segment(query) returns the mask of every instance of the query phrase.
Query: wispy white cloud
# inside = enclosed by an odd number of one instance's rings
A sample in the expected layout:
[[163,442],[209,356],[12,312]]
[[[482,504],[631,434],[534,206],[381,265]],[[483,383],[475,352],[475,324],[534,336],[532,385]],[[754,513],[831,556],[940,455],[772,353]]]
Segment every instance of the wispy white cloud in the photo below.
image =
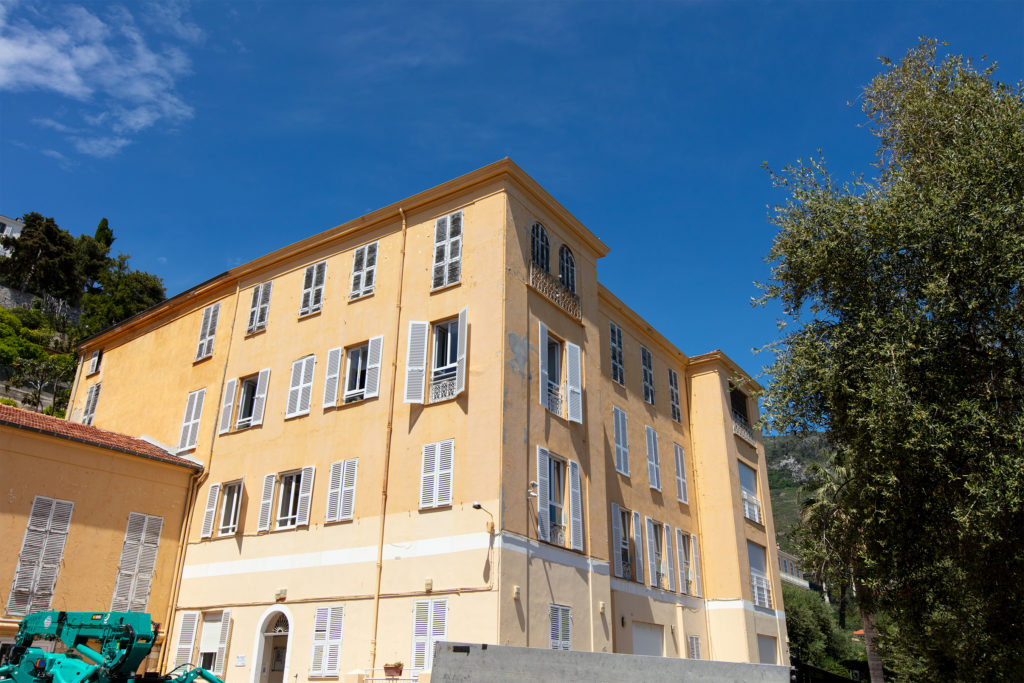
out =
[[81,153],[100,158],[112,156],[117,153],[131,142],[129,139],[121,137],[109,137],[98,137],[76,138],[72,139],[75,149]]
[[38,118],[32,119],[33,123],[41,127],[48,128],[64,133],[76,133],[81,132],[77,129],[48,117]]
[[76,166],[77,164],[63,154],[53,149],[45,149],[41,151],[42,155],[56,160],[60,168],[64,170],[70,170]]

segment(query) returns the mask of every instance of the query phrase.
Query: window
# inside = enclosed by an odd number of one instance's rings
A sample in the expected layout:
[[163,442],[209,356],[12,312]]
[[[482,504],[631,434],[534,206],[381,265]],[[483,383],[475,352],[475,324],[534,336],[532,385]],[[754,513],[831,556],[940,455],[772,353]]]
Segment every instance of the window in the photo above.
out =
[[435,222],[434,254],[432,284],[432,289],[436,289],[460,282],[461,275],[462,211],[457,211],[446,216],[437,218]]
[[[218,675],[223,675],[231,622],[231,609],[215,612],[207,612],[202,615],[202,631],[199,644],[200,666]],[[179,637],[179,649],[183,646]],[[185,635],[183,627],[181,635]],[[191,642],[188,649],[191,650]]]
[[647,517],[646,522],[647,557],[648,561],[649,582],[651,586],[662,588],[668,588],[666,579],[670,577],[664,561],[665,555],[665,543],[667,539],[664,525]]
[[767,573],[766,548],[747,540],[748,559],[753,600],[755,607],[772,608],[771,595],[771,587]]
[[196,448],[200,422],[205,395],[205,388],[191,392],[188,396],[179,439],[178,450],[181,451]]
[[678,383],[678,375],[673,369],[669,368],[668,372],[670,395],[671,418],[677,423],[681,423],[681,416],[680,399]]
[[299,316],[309,315],[320,311],[322,307],[324,285],[325,281],[326,261],[306,267],[300,306]]
[[[582,495],[579,464],[572,460],[567,461],[551,454],[547,449],[537,446],[538,538],[543,541],[577,550],[583,551]],[[569,502],[568,515],[564,509],[564,501],[568,497]]]
[[625,412],[617,407],[613,407],[613,425],[614,435],[616,471],[626,476],[630,476],[629,462],[627,420],[627,416]]
[[616,577],[643,582],[642,551],[640,516],[638,512],[632,512],[613,502],[611,508],[613,555],[613,568]]
[[258,386],[258,377],[249,377],[241,380],[240,393],[240,397],[236,427],[240,429],[251,425]]
[[531,257],[532,263],[538,266],[546,272],[550,272],[549,261],[549,241],[545,228],[539,223],[534,223],[532,227],[531,242]]
[[562,245],[559,250],[559,275],[561,284],[572,293],[576,294],[576,270],[574,258],[568,246]]
[[285,529],[308,525],[315,469],[312,465],[296,471],[266,474],[263,480],[259,518],[257,531],[266,531],[270,530],[271,520],[275,520],[275,529]]
[[[345,351],[345,362],[343,392],[343,403],[349,403],[378,396],[383,336],[371,338],[366,344],[351,347]],[[340,371],[342,348],[329,350],[327,376],[325,382],[324,407],[336,405]]]
[[688,494],[686,478],[685,461],[685,452],[683,447],[678,444],[673,444],[675,461],[676,473],[677,498],[679,502],[688,503]]
[[688,637],[688,657],[691,659],[701,659],[700,642],[700,637],[696,635],[692,635]]
[[354,511],[354,499],[356,486],[358,458],[334,462],[330,465],[329,486],[325,522],[333,522],[353,519]]
[[660,474],[660,460],[658,450],[658,437],[656,431],[650,426],[645,426],[648,464],[648,472],[650,488],[661,491]]
[[49,610],[60,567],[74,506],[74,502],[39,496],[35,496],[33,501],[6,608],[8,615],[23,616],[33,612]]
[[92,425],[94,418],[97,403],[101,385],[98,383],[89,387],[83,411],[82,424],[88,425]]
[[550,649],[557,650],[571,650],[572,637],[571,628],[571,607],[562,605],[550,604],[549,616],[550,630]]
[[316,607],[314,619],[312,652],[310,659],[309,677],[333,677],[339,675],[344,615],[344,606]]
[[147,608],[163,521],[162,517],[130,512],[118,568],[116,583],[110,609],[113,612],[146,612]]
[[680,529],[676,529],[676,544],[678,556],[678,567],[680,591],[685,594],[689,594],[692,577],[690,554],[690,538]]
[[91,375],[99,371],[102,359],[102,350],[96,350],[91,353],[90,358],[89,366],[87,374]]
[[731,407],[734,418],[745,425],[749,425],[749,417],[747,407],[747,396],[734,385],[730,383],[729,391]]
[[[582,403],[582,362],[580,346],[569,342],[563,342],[548,334],[548,328],[543,322],[538,322],[539,336],[538,342],[540,403],[550,412],[574,422],[583,423]],[[563,385],[563,348],[565,361],[565,373]]]
[[434,508],[451,505],[452,499],[454,447],[454,438],[448,440],[426,444],[422,447],[422,468],[421,472],[420,509]]
[[622,330],[614,322],[609,322],[610,332],[611,373],[612,380],[624,386],[624,374],[623,351]]
[[757,471],[742,462],[738,462],[738,466],[740,483],[742,505],[744,517],[759,524],[763,522],[761,514],[761,508],[759,500],[757,496]]
[[641,347],[643,390],[644,401],[653,406],[655,402],[654,379],[652,353],[645,347]]
[[315,354],[293,361],[291,372],[290,384],[285,417],[287,418],[309,414],[315,365]]
[[461,310],[457,319],[432,324],[421,321],[410,321],[409,325],[407,353],[405,403],[423,403],[427,376],[428,341],[432,339],[432,363],[429,381],[428,404],[454,398],[464,391],[467,373],[468,311],[467,307]]
[[204,309],[195,358],[195,362],[211,356],[213,351],[213,347],[219,313],[220,304],[219,302]]
[[[200,538],[208,538],[212,535],[215,525],[219,536],[232,535],[237,532],[242,493],[242,480],[223,484],[213,484],[209,489],[201,531]],[[220,505],[218,514],[218,500]]]
[[254,287],[251,300],[247,329],[247,334],[251,334],[266,328],[273,282],[269,281]]
[[186,611],[181,613],[181,619],[179,623],[178,634],[178,638],[175,651],[174,664],[175,669],[185,666],[192,662],[193,649],[200,613],[195,611]]
[[689,553],[691,565],[691,571],[693,583],[693,594],[698,597],[702,597],[702,586],[700,565],[698,541],[696,536],[692,534],[690,536]]
[[350,299],[354,299],[372,294],[375,286],[375,274],[377,259],[378,241],[361,246],[354,251]]
[[414,672],[428,670],[432,667],[433,653],[437,642],[447,640],[447,619],[448,605],[446,599],[434,599],[414,601],[411,667]]
[[[264,410],[269,380],[270,368],[262,369],[257,375],[237,379],[233,378],[225,383],[224,397],[222,402],[220,423],[218,433],[223,434],[229,432],[234,424],[235,429],[242,429],[262,424]],[[239,399],[237,411],[234,422],[232,421],[236,391]]]

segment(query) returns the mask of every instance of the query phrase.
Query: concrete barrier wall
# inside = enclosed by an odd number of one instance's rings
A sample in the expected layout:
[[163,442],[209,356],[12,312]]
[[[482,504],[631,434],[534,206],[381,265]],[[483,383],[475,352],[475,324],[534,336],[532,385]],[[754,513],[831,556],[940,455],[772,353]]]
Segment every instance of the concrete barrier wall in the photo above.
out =
[[690,683],[728,682],[745,683],[757,682],[774,683],[789,683],[789,669],[783,666],[574,651],[555,651],[546,649],[444,642],[437,645],[430,679],[430,683],[446,683],[552,681],[586,681],[590,683],[669,680]]

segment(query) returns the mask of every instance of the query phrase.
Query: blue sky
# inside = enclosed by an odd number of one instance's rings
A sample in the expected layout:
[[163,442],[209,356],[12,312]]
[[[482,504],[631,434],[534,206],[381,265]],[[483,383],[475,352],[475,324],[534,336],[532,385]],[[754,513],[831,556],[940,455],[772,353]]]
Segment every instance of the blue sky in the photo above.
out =
[[510,156],[612,248],[598,266],[602,282],[691,356],[720,347],[752,373],[768,360],[750,352],[775,338],[778,309],[750,307],[773,234],[765,206],[784,200],[760,165],[779,167],[822,149],[834,173],[870,172],[875,146],[859,108],[861,90],[881,68],[877,56],[899,59],[923,35],[946,40],[950,51],[998,60],[997,78],[1014,83],[1024,77],[1024,2],[459,2],[183,2],[69,3],[0,1],[0,214],[44,213],[74,234],[91,233],[104,215],[136,268],[157,273],[172,295],[240,263],[506,156]]

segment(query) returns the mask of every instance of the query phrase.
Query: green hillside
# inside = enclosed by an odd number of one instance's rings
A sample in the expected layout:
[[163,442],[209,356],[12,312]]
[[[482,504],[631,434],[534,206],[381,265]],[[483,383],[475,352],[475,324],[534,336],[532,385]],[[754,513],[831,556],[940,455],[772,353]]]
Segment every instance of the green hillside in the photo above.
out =
[[771,502],[774,518],[777,541],[782,549],[792,553],[795,549],[792,539],[793,528],[798,524],[800,507],[803,496],[800,485],[806,481],[806,469],[809,463],[821,460],[825,442],[823,435],[813,434],[804,438],[793,436],[766,436],[764,440],[769,481]]

